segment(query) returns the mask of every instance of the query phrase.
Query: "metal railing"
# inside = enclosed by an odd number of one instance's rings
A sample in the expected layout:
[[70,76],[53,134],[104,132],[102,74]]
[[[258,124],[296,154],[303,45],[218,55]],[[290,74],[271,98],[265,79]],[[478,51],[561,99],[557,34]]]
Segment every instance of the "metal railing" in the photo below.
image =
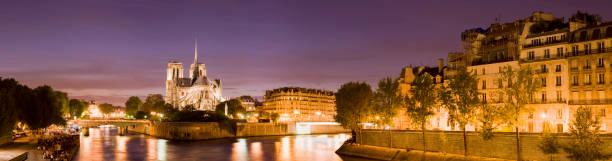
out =
[[577,105],[595,105],[608,104],[612,104],[612,99],[592,99],[590,100],[570,100],[569,99],[568,104]]
[[569,42],[567,38],[563,39],[556,40],[548,41],[547,41],[540,43],[531,44],[527,44],[523,45],[523,48],[530,48],[540,46],[555,44],[567,42]]

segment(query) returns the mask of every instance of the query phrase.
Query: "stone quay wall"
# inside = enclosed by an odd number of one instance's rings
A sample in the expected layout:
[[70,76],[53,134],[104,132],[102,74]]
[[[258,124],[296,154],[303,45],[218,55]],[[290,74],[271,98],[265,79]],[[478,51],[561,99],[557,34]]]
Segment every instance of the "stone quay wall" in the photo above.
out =
[[12,136],[3,136],[5,137],[0,137],[0,145],[2,145],[10,143],[13,141]]
[[311,128],[311,134],[319,134],[336,133],[349,133],[352,132],[348,129],[343,128],[342,126],[336,125],[312,125]]
[[261,123],[237,123],[236,132],[236,136],[242,137],[243,136],[262,136],[281,135],[285,135],[290,134],[288,130],[288,126],[287,124],[283,124]]
[[161,138],[172,140],[201,140],[234,137],[265,136],[284,135],[296,134],[290,131],[287,124],[259,123],[246,123],[226,124],[222,124],[215,122],[154,122],[156,123],[134,125],[128,126],[128,131],[133,132],[141,133]]
[[[498,158],[516,160],[516,136],[512,132],[495,133],[493,138],[489,140],[483,140],[481,136],[474,132],[467,132],[468,155],[492,158]],[[357,133],[357,142],[366,145],[404,149],[423,150],[423,144],[422,133],[418,131],[392,130],[363,130]],[[427,151],[438,152],[444,152],[452,154],[458,154],[463,155],[464,151],[463,138],[463,133],[454,131],[426,131],[426,141]],[[550,155],[546,155],[537,147],[541,140],[541,134],[537,133],[520,133],[522,159],[527,160],[550,160]],[[605,144],[604,146],[605,152],[612,152],[612,135],[605,134],[601,137]],[[564,161],[570,161],[566,158],[567,154],[561,149],[559,149],[560,153],[553,156],[553,160]],[[559,134],[559,144],[566,145],[572,139],[566,134]]]

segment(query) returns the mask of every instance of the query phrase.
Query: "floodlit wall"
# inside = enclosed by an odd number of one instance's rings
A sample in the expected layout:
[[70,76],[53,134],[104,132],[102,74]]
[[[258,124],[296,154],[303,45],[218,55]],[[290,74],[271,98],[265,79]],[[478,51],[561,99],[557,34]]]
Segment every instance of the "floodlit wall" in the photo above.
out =
[[[489,140],[483,140],[477,133],[467,132],[468,152],[469,155],[494,158],[511,159],[516,159],[516,138],[514,133],[495,133],[495,136]],[[422,133],[419,131],[404,131],[368,130],[363,130],[357,137],[357,142],[362,144],[383,147],[389,147],[389,141],[392,148],[423,150]],[[463,137],[462,132],[436,131],[427,131],[426,136],[427,151],[444,152],[454,154],[463,154]],[[539,150],[538,145],[541,140],[541,134],[535,133],[521,133],[521,146],[522,156],[524,160],[550,160],[550,156],[544,154]],[[606,152],[612,152],[612,135],[602,135],[602,139],[605,143],[604,147]],[[563,150],[559,149],[560,153],[554,156],[555,160],[565,161],[567,155]],[[565,134],[560,134],[559,141],[562,144],[566,144],[572,139]]]
[[[193,122],[164,122],[160,123],[141,124],[128,126],[128,131],[146,134],[161,138],[173,140],[198,140],[213,139],[231,137],[265,136],[282,135],[289,135],[296,134],[295,124],[287,124],[281,123],[277,124],[271,123],[252,123],[222,124],[215,122],[201,122],[197,123]],[[337,125],[311,125],[311,134],[322,133],[337,133],[350,132]]]

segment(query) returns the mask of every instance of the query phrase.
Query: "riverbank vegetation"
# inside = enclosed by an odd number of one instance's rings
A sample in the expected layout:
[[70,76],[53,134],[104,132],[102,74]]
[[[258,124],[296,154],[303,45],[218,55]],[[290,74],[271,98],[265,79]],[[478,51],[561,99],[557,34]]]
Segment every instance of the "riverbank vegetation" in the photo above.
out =
[[63,116],[70,115],[79,115],[79,110],[81,106],[69,106],[69,100],[66,93],[55,90],[49,86],[45,85],[37,87],[33,89],[21,84],[13,78],[0,78],[0,110],[2,113],[0,116],[0,137],[10,135],[18,121],[24,124],[31,129],[40,129],[45,128],[51,125],[64,125],[66,122]]

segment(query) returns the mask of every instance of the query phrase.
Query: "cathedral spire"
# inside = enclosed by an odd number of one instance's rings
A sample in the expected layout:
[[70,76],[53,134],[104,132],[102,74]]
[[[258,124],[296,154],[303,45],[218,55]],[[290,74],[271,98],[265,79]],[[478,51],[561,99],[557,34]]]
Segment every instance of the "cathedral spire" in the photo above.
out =
[[193,68],[193,73],[192,82],[195,82],[198,77],[199,77],[201,73],[200,72],[198,60],[198,56],[197,39],[197,35],[196,33],[194,40],[195,38],[195,45],[194,43],[195,48]]
[[198,61],[198,55],[197,40],[197,36],[196,34],[195,41],[195,54],[194,59],[194,63],[197,67]]

